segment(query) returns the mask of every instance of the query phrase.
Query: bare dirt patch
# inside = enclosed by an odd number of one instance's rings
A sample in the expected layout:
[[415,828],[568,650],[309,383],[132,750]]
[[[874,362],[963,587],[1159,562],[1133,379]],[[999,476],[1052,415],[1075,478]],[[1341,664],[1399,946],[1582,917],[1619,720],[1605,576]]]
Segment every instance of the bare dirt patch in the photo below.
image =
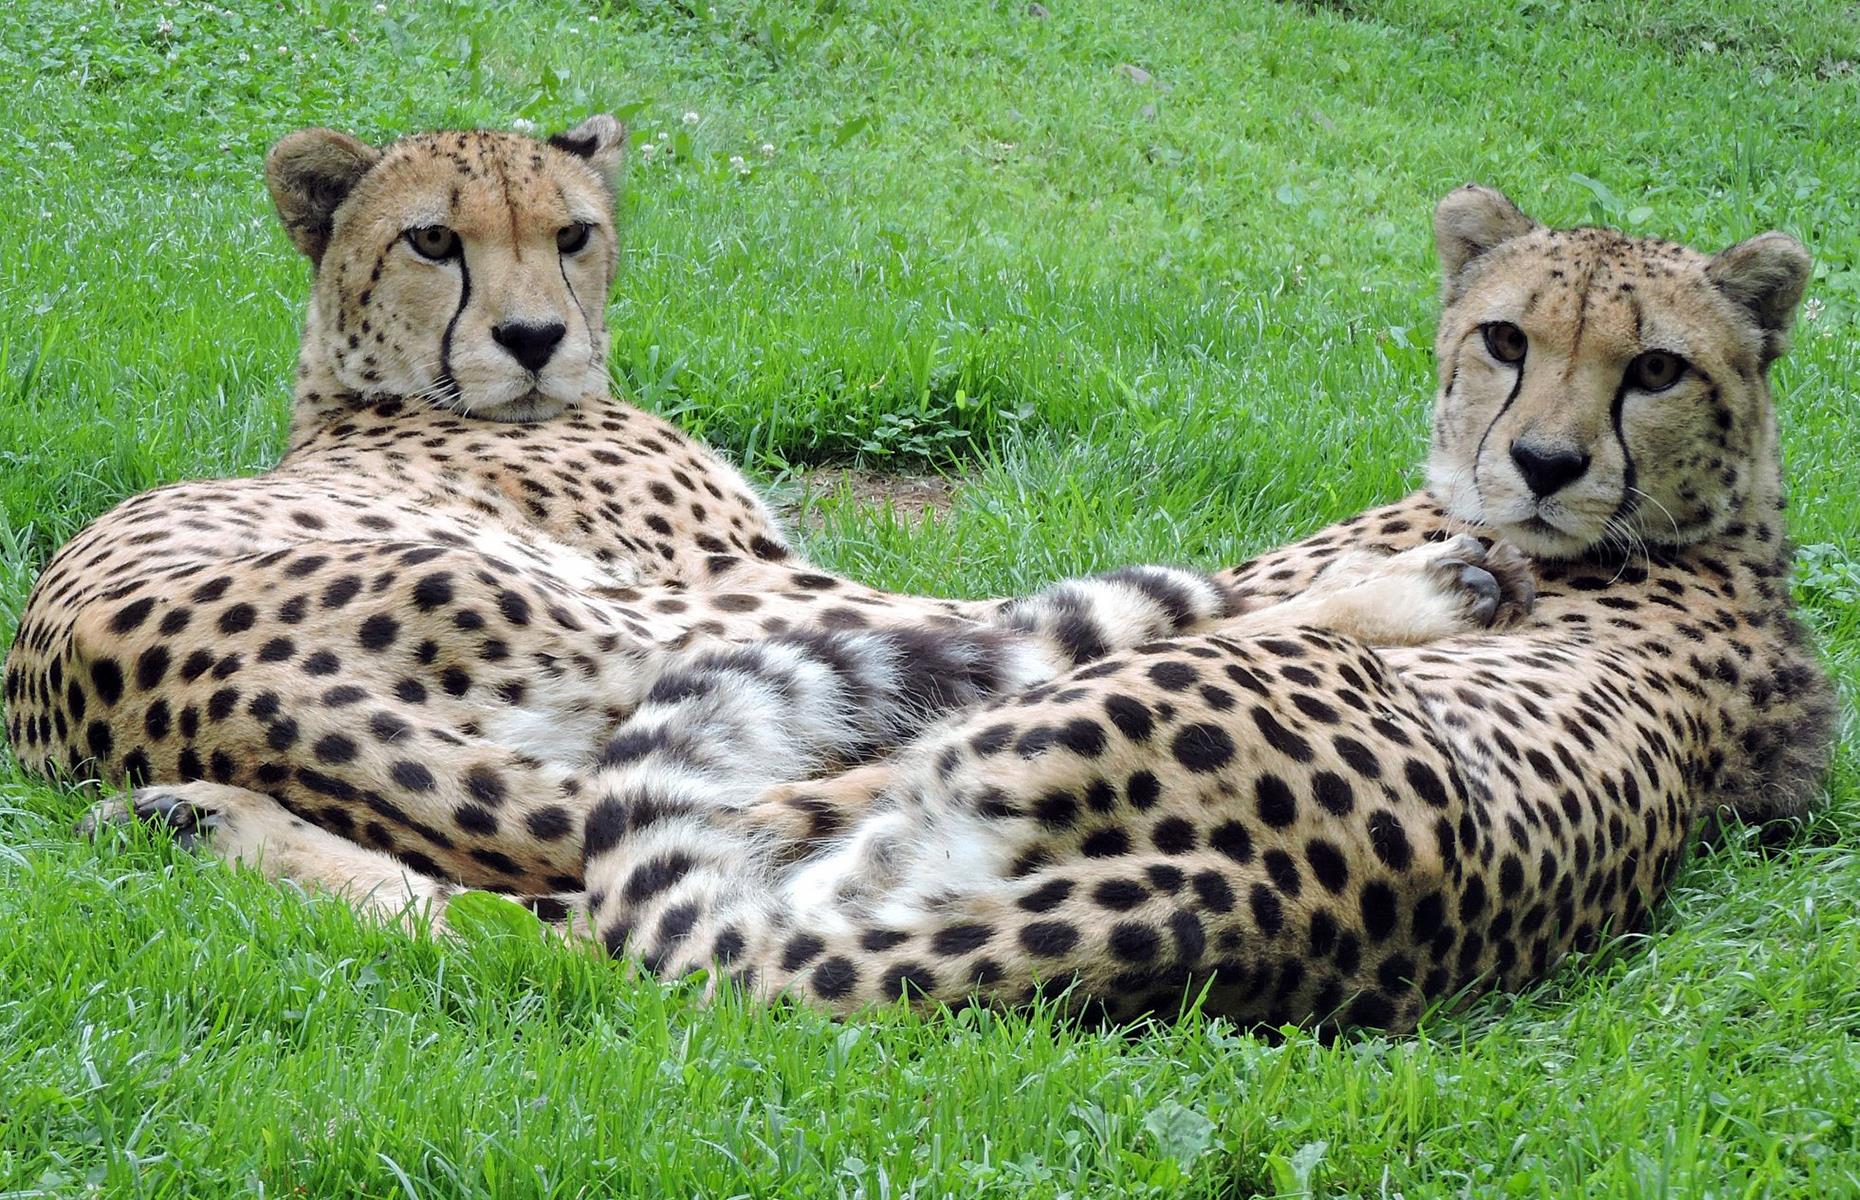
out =
[[847,495],[854,506],[879,510],[889,507],[906,524],[918,524],[928,515],[946,513],[954,503],[961,484],[941,476],[881,473],[860,468],[834,468],[816,469],[803,476],[800,496],[780,506],[780,516],[786,521],[817,530],[823,522],[820,506],[803,502],[810,497],[816,500]]

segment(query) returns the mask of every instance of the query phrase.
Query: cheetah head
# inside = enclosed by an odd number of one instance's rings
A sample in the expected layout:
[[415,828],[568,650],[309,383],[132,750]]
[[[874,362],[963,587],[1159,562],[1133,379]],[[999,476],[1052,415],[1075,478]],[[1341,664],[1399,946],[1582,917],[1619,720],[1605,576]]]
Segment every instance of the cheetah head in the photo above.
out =
[[1533,555],[1563,559],[1611,545],[1690,543],[1719,532],[1747,507],[1752,490],[1775,489],[1774,424],[1765,370],[1782,350],[1812,264],[1802,245],[1784,233],[1766,233],[1711,256],[1663,240],[1632,238],[1603,228],[1545,229],[1496,191],[1470,185],[1446,195],[1435,211],[1435,233],[1443,280],[1443,310],[1436,340],[1439,386],[1428,474],[1430,488],[1455,516],[1489,526]]
[[612,116],[600,115],[545,141],[490,130],[412,135],[379,149],[331,129],[306,129],[285,137],[267,156],[267,184],[292,241],[315,265],[315,282],[304,346],[348,389],[364,395],[404,396],[478,417],[515,421],[547,418],[606,388],[604,307],[618,259],[613,210],[626,131]]

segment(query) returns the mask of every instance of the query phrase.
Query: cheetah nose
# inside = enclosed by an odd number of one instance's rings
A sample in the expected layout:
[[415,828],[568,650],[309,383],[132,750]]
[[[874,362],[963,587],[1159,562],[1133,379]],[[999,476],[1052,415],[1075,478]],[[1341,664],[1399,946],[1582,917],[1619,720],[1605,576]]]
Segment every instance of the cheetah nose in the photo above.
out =
[[566,326],[559,321],[542,324],[508,321],[497,324],[492,330],[493,339],[529,371],[538,372],[547,364],[566,332]]
[[1540,449],[1521,442],[1514,442],[1509,453],[1533,495],[1540,498],[1553,494],[1582,476],[1591,462],[1589,455],[1566,449]]

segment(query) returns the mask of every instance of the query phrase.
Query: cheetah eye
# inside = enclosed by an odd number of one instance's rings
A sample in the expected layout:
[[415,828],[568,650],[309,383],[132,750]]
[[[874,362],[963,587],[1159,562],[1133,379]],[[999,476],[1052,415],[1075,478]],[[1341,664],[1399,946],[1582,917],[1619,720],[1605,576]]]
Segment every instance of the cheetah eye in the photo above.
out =
[[1687,361],[1676,353],[1655,350],[1644,352],[1629,364],[1626,377],[1628,385],[1646,392],[1659,392],[1671,389],[1687,371]]
[[452,228],[441,225],[431,225],[408,230],[405,234],[406,241],[423,257],[433,260],[446,260],[457,254],[459,247],[458,235]]
[[565,254],[572,254],[582,249],[588,243],[591,232],[591,225],[584,222],[577,222],[561,229],[556,236],[558,250]]
[[1483,326],[1484,343],[1487,350],[1498,361],[1508,364],[1519,364],[1525,359],[1528,347],[1528,340],[1521,328],[1511,322],[1491,322]]

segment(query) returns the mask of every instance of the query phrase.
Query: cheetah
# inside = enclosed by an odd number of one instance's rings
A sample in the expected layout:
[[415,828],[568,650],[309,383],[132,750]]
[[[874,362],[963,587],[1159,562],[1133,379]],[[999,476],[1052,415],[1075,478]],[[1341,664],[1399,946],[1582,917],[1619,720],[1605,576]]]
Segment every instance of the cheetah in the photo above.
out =
[[1443,284],[1428,489],[1219,576],[1235,593],[1292,603],[1322,587],[1327,564],[1377,552],[1400,554],[1474,533],[1507,538],[1535,556],[1536,605],[1513,624],[1385,647],[1315,624],[1262,629],[1256,614],[1104,654],[1021,693],[966,705],[890,755],[809,778],[843,732],[842,697],[860,685],[856,665],[819,658],[771,668],[754,647],[727,648],[664,675],[603,753],[583,839],[585,888],[569,914],[591,938],[667,980],[701,972],[762,999],[791,998],[842,1013],[881,1002],[1022,1004],[1044,993],[1117,1021],[1194,1005],[1245,1024],[1412,1029],[1430,1008],[1540,979],[1570,953],[1645,925],[1698,830],[1726,813],[1758,822],[1801,815],[1820,799],[1833,736],[1833,691],[1791,609],[1779,452],[1766,368],[1781,354],[1811,263],[1794,238],[1768,232],[1715,255],[1600,228],[1544,228],[1496,191],[1468,185],[1441,200],[1433,221]]
[[[1296,599],[1253,600],[1200,573],[1135,567],[1012,601],[954,601],[883,594],[806,564],[737,470],[665,422],[607,394],[605,305],[619,258],[613,215],[626,133],[602,115],[546,140],[480,130],[413,135],[381,149],[328,129],[293,133],[270,152],[265,176],[283,226],[314,269],[286,450],[276,468],[253,478],[186,482],[129,498],[59,550],[34,588],[5,668],[6,735],[24,766],[41,773],[128,786],[130,801],[102,800],[88,828],[136,815],[165,818],[185,841],[210,830],[218,854],[336,890],[382,913],[444,899],[458,885],[525,894],[583,891],[583,833],[603,761],[628,743],[627,725],[730,646],[747,646],[770,681],[798,663],[827,662],[863,682],[834,700],[832,733],[782,725],[825,744],[809,770],[849,769],[911,739],[935,719],[981,700],[1019,693],[1106,653],[1225,619],[1313,623],[1378,642],[1413,641],[1507,621],[1529,598],[1516,554],[1465,539],[1391,557],[1355,556]],[[690,753],[710,751],[694,726]]]
[[[1799,816],[1819,800],[1834,730],[1832,690],[1791,610],[1779,454],[1767,368],[1782,352],[1811,264],[1794,238],[1766,233],[1715,255],[1602,229],[1541,227],[1498,192],[1470,185],[1443,198],[1433,220],[1442,281],[1436,406],[1425,490],[1218,575],[1230,609],[1153,640],[1097,643],[1073,621],[1090,608],[1076,591],[992,608],[1000,625],[1029,627],[1050,656],[1088,648],[1040,684],[958,703],[888,753],[875,753],[859,714],[912,663],[908,649],[874,671],[870,644],[911,628],[836,630],[827,641],[721,639],[659,672],[583,776],[579,888],[535,906],[666,979],[701,972],[761,999],[791,998],[842,1013],[881,1002],[1017,1004],[1049,991],[1115,1019],[1194,1004],[1244,1023],[1411,1029],[1430,1006],[1540,979],[1568,954],[1645,924],[1700,827],[1727,814],[1758,821]],[[1534,555],[1535,604],[1510,593],[1508,622],[1380,640],[1321,610],[1328,596],[1362,588],[1416,551],[1463,546],[1468,534],[1506,538]],[[208,783],[138,792],[145,813],[228,840],[222,855],[278,851],[330,883],[406,864],[323,827],[241,832],[245,793]],[[964,614],[937,612],[938,630],[957,631]]]

